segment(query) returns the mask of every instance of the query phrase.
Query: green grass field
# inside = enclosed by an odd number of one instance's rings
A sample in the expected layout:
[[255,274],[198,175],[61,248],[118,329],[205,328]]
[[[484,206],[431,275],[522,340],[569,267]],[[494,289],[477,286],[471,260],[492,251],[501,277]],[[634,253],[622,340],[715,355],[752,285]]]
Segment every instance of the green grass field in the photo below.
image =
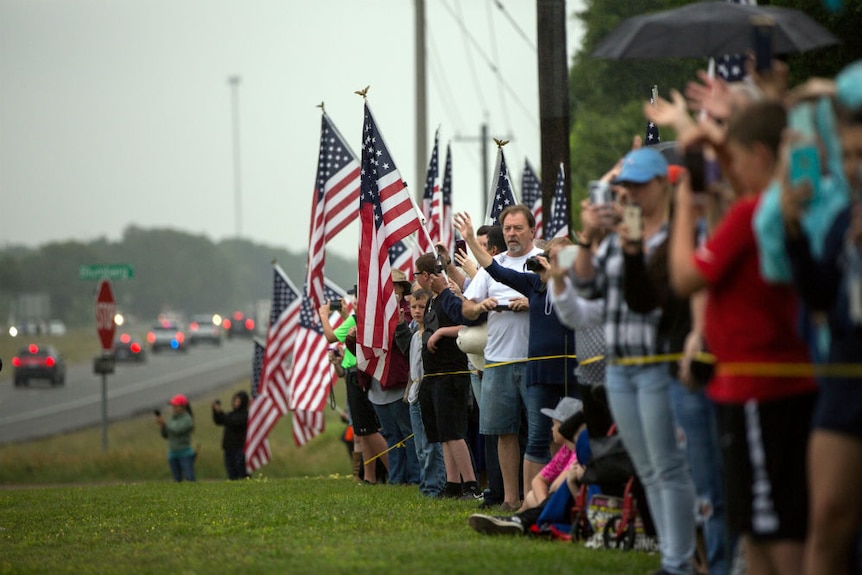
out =
[[[556,573],[644,575],[659,567],[657,554],[587,549],[578,544],[521,537],[490,537],[476,534],[466,520],[476,510],[476,502],[427,499],[414,487],[357,484],[352,480],[349,453],[340,438],[344,425],[333,410],[327,410],[327,431],[300,449],[293,445],[289,418],[283,418],[269,436],[274,459],[250,480],[226,482],[220,451],[221,429],[211,423],[209,404],[217,396],[225,402],[235,390],[248,388],[247,380],[192,402],[197,422],[195,436],[198,483],[172,483],[165,456],[165,443],[149,415],[111,423],[109,430],[109,451],[101,453],[101,431],[98,427],[31,442],[0,446],[0,574],[37,573],[203,573],[378,574],[405,570],[413,574]],[[343,382],[337,383],[338,396],[343,395]]]

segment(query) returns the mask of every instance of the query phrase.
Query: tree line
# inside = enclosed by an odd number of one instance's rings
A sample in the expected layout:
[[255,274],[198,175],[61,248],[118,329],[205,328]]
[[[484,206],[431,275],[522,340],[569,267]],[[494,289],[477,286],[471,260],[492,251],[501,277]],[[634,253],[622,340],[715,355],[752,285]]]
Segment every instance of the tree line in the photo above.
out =
[[[52,318],[59,318],[71,326],[86,326],[93,323],[96,281],[79,280],[79,266],[98,264],[130,264],[133,268],[133,279],[113,281],[118,310],[146,321],[154,320],[162,311],[189,314],[214,312],[225,314],[237,310],[252,312],[254,301],[272,298],[272,261],[277,260],[299,290],[304,279],[307,252],[294,253],[282,248],[258,244],[245,239],[230,239],[214,242],[204,235],[196,235],[172,229],[147,229],[131,226],[125,230],[120,240],[116,242],[100,239],[88,242],[70,241],[48,243],[36,248],[14,246],[0,251],[0,322],[26,319],[10,317],[21,294],[45,293],[50,297]],[[346,290],[356,282],[357,263],[333,253],[327,253],[327,277]]]

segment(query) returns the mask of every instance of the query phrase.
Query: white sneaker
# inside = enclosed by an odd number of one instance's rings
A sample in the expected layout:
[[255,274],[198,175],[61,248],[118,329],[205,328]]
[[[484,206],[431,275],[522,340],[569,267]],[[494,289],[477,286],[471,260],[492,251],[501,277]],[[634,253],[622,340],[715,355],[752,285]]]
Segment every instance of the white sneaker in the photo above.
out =
[[481,514],[474,514],[469,517],[469,523],[472,528],[480,533],[491,535],[523,535],[525,529],[517,517],[497,517]]

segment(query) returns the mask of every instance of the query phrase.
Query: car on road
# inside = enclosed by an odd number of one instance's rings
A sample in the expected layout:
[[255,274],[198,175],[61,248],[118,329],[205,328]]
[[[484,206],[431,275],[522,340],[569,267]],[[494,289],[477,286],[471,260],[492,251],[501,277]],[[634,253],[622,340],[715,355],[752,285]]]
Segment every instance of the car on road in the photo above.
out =
[[52,346],[32,343],[22,349],[12,359],[14,370],[14,385],[18,387],[28,385],[31,379],[48,379],[52,385],[64,385],[66,375],[66,364],[58,350]]
[[235,336],[253,337],[255,333],[255,322],[253,317],[247,315],[241,311],[235,311],[230,317],[223,320],[222,325],[229,339]]
[[146,361],[146,350],[141,342],[133,338],[127,333],[122,333],[115,342],[113,351],[116,362],[134,362],[141,363]]
[[180,351],[184,352],[188,350],[186,336],[182,326],[175,322],[165,320],[158,323],[148,332],[147,338],[152,354],[162,350],[167,350]]
[[199,314],[193,315],[189,324],[188,335],[189,344],[208,343],[218,346],[222,345],[222,319],[220,315],[216,314]]

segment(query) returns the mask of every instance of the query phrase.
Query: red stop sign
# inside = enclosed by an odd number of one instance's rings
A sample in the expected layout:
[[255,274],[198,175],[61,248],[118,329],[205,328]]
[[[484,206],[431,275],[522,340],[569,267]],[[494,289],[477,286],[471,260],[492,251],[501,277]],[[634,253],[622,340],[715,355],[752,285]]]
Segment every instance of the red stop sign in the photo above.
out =
[[114,320],[116,313],[116,303],[110,281],[106,279],[101,279],[98,286],[95,307],[96,328],[100,339],[103,352],[108,352],[112,350],[116,327]]

